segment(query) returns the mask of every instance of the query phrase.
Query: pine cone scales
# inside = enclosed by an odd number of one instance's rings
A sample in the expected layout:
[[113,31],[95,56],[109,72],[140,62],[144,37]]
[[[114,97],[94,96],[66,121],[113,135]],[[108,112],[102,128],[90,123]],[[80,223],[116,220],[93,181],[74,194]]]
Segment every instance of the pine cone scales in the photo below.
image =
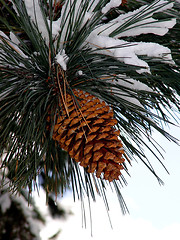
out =
[[80,90],[73,90],[76,99],[69,94],[64,95],[65,104],[63,106],[61,116],[58,116],[53,132],[53,139],[57,141],[60,145],[60,147],[67,151],[72,158],[82,166],[86,168],[89,173],[97,172],[96,173],[97,178],[101,176],[105,179],[111,181],[119,178],[120,172],[123,168],[122,163],[124,162],[123,153],[124,153],[122,143],[118,137],[120,132],[113,127],[117,124],[117,120],[113,118],[113,110],[103,101],[101,101],[96,97]]

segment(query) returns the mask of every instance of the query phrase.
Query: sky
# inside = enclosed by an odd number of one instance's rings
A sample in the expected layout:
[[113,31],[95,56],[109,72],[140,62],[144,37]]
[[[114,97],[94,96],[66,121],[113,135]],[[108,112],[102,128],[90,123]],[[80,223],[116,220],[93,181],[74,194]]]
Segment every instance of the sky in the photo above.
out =
[[[67,210],[71,210],[73,214],[69,216],[66,220],[53,220],[49,217],[46,226],[42,229],[41,234],[42,240],[46,240],[56,232],[61,230],[58,240],[68,240],[74,238],[80,240],[97,240],[102,239],[106,240],[111,238],[116,239],[130,240],[134,239],[143,240],[157,240],[161,239],[166,240],[172,239],[173,240],[180,240],[180,190],[179,186],[180,178],[180,146],[170,142],[160,135],[156,133],[154,136],[156,140],[165,150],[163,163],[164,163],[170,173],[168,174],[152,155],[148,154],[149,159],[165,184],[161,187],[157,180],[141,162],[133,162],[131,167],[128,168],[132,177],[126,177],[128,183],[129,184],[122,189],[122,194],[128,207],[130,214],[122,215],[118,200],[115,194],[111,190],[107,191],[108,201],[110,209],[109,213],[111,221],[110,225],[110,222],[102,199],[98,197],[96,203],[91,203],[92,217],[92,230],[89,218],[88,203],[85,199],[87,209],[86,214],[87,226],[82,228],[81,203],[79,202],[73,202],[72,194],[69,192],[62,198],[61,203]],[[180,136],[180,128],[171,127],[169,132],[176,137]],[[42,205],[42,193],[41,196],[41,207]],[[110,228],[112,223],[113,229]],[[91,230],[93,235],[91,237]],[[44,212],[48,211],[44,209]]]

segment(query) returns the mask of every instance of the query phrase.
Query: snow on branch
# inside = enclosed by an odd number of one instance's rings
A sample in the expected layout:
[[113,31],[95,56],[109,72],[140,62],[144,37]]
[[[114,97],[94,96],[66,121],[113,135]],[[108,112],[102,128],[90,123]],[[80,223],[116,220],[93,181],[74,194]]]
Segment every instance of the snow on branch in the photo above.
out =
[[[95,29],[89,36],[87,40],[90,46],[103,54],[110,55],[127,64],[142,67],[140,70],[136,70],[139,74],[145,72],[150,73],[150,68],[146,61],[139,59],[141,55],[145,56],[158,58],[159,60],[169,64],[174,64],[172,58],[170,49],[159,44],[155,43],[150,43],[136,42],[130,43],[123,40],[117,38],[128,36],[134,36],[142,34],[152,33],[158,35],[165,35],[171,27],[172,28],[176,23],[176,19],[166,20],[158,20],[151,17],[155,13],[164,11],[173,7],[173,4],[163,0],[157,0],[151,4],[143,6],[133,12],[129,12],[121,15],[115,19],[105,24],[102,24]],[[101,48],[102,50],[98,50]]]
[[104,14],[108,12],[111,8],[114,8],[120,6],[122,2],[122,0],[111,0],[108,4],[104,5],[106,6],[102,8],[102,13]]
[[[155,43],[149,43],[137,42],[129,43],[118,38],[129,36],[136,36],[142,34],[147,34],[151,33],[162,36],[166,34],[176,23],[176,18],[162,20],[154,19],[152,14],[165,11],[172,8],[174,3],[164,0],[157,0],[148,5],[145,5],[134,11],[123,14],[107,23],[99,22],[87,35],[86,42],[82,43],[82,47],[88,42],[88,46],[103,54],[112,56],[121,61],[127,64],[142,67],[142,68],[136,72],[142,73],[145,72],[150,73],[150,68],[147,62],[139,58],[141,55],[151,57],[155,57],[169,64],[174,64],[172,58],[170,49]],[[68,42],[72,37],[77,25],[79,30],[89,21],[93,21],[93,17],[96,11],[100,11],[101,15],[107,13],[111,8],[119,6],[122,2],[122,0],[111,0],[105,5],[106,1],[94,0],[86,1],[76,0],[72,1],[68,0],[64,2],[61,11],[61,16],[56,21],[52,21],[52,36],[55,40],[55,37],[59,38],[59,44],[57,48],[56,60],[65,71],[68,59],[65,55],[66,42]],[[43,15],[41,7],[38,0],[24,0],[27,12],[31,19],[37,26],[47,44],[49,45],[49,41],[48,32],[46,24],[50,25],[50,19],[45,24],[45,19]],[[98,10],[98,4],[102,5],[102,9]]]
[[98,46],[98,52],[102,54],[108,55],[116,58],[120,61],[130,65],[138,66],[139,67],[143,67],[139,70],[137,70],[138,73],[142,73],[145,72],[150,73],[150,68],[146,62],[138,57],[144,55],[144,56],[153,57],[159,58],[161,61],[165,61],[167,63],[174,64],[174,61],[172,59],[171,52],[169,48],[163,46],[156,43],[151,43],[137,42],[129,43],[123,40],[115,39],[109,37],[103,36],[95,36],[89,39],[89,44],[90,44],[92,48],[96,49]]
[[173,3],[170,3],[166,1],[160,0],[162,1],[156,1],[150,5],[147,5],[143,6],[136,10],[123,14],[109,22],[101,25],[94,30],[94,34],[100,34],[106,36],[112,36],[116,38],[128,36],[138,36],[136,35],[151,33],[163,36],[167,33],[169,29],[173,27],[176,23],[176,19],[166,20],[159,20],[152,18],[152,15],[158,12],[162,12],[173,7]]
[[67,63],[69,58],[68,57],[65,53],[64,49],[56,55],[56,60],[60,65],[65,72],[67,68]]
[[[4,32],[0,31],[0,44],[5,44],[5,43],[9,45],[9,47],[10,47],[20,55],[24,58],[28,58],[27,57],[21,50],[18,46],[19,42],[16,36],[11,32],[10,33],[10,37],[7,36]],[[1,47],[0,51],[1,53],[5,53],[3,49]],[[0,58],[1,60],[1,55]]]

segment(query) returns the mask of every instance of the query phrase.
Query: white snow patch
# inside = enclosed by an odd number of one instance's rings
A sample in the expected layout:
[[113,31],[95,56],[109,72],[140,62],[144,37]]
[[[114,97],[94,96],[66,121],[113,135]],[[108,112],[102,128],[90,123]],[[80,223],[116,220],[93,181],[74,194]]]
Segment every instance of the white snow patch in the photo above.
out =
[[11,205],[11,200],[9,196],[9,193],[6,192],[4,193],[0,196],[0,206],[2,213],[4,213],[8,210],[6,209],[9,209]]
[[151,43],[137,42],[129,43],[123,40],[115,39],[109,37],[103,36],[99,36],[93,35],[95,36],[91,36],[88,40],[91,47],[95,49],[98,48],[103,50],[96,50],[100,53],[108,55],[114,57],[120,61],[130,65],[138,66],[139,67],[143,67],[139,70],[136,71],[140,73],[141,73],[145,72],[150,73],[150,68],[146,62],[137,56],[142,55],[150,57],[155,57],[162,61],[167,62],[165,63],[175,64],[172,58],[170,49],[156,43]]
[[[92,48],[95,48],[95,46],[104,50],[99,50],[100,53],[111,56],[116,58],[120,61],[124,62],[124,63],[136,66],[144,67],[144,71],[149,72],[150,72],[148,65],[146,62],[138,58],[133,48],[130,48],[134,46],[128,46],[128,44],[127,42],[123,40],[115,39],[103,36],[95,36],[90,39],[89,40],[89,44],[90,42]],[[126,43],[126,47],[125,45]]]
[[[6,41],[10,47],[16,51],[20,55],[24,58],[28,58],[28,56],[24,54],[18,46],[18,40],[14,34],[12,33],[11,32],[10,37],[12,37],[12,40],[7,36],[4,32],[0,31],[0,43],[4,44],[3,43],[3,41]],[[13,41],[13,40],[15,40],[15,44]],[[4,51],[2,50],[0,49],[0,51]]]
[[[69,26],[71,26],[73,28],[77,22],[75,21],[80,20],[78,23],[79,25],[79,29],[80,29],[86,24],[89,19],[93,18],[94,10],[94,9],[99,2],[99,0],[92,0],[88,2],[88,7],[86,5],[84,2],[85,1],[65,1],[62,7],[61,14],[60,19],[59,17],[61,33],[60,40],[60,48],[63,48],[64,43],[67,41],[66,37],[67,37],[69,30]],[[72,20],[72,15],[70,19],[70,17],[72,9],[73,9],[74,15]],[[83,19],[82,17],[82,13],[84,14]],[[84,10],[85,8],[86,10],[86,11]],[[82,23],[81,21],[82,19]]]
[[[61,22],[60,28],[62,32],[61,31],[60,42],[60,48],[63,48],[63,45],[66,41],[66,35],[68,31],[69,26],[74,24],[71,18],[70,17],[70,12],[73,8],[74,15],[77,19],[78,15],[78,10],[81,9],[81,1],[74,1],[76,2],[70,1],[65,1],[62,7],[61,14],[59,21]],[[71,20],[71,24],[70,22]]]
[[149,5],[145,5],[136,10],[132,11],[127,12],[129,13],[122,14],[108,23],[100,25],[94,30],[93,34],[100,35],[108,36],[114,31],[121,28],[123,29],[120,32],[115,35],[115,38],[123,37],[128,36],[138,36],[136,35],[151,33],[156,34],[162,36],[166,34],[170,28],[172,28],[176,23],[176,22],[175,18],[174,18],[170,20],[160,21],[153,18],[152,17],[153,14],[158,12],[162,12],[173,7],[173,3],[169,3],[166,1],[161,1],[157,0],[159,1],[155,1],[152,7],[149,7]]
[[8,0],[12,3],[14,11],[16,12],[17,16],[19,16],[17,9],[14,2],[12,1],[14,0]]
[[13,32],[10,32],[10,38],[13,43],[17,45],[20,43],[20,42],[16,36]]
[[[53,39],[57,34],[58,36],[58,34],[60,30],[61,19],[59,18],[58,20],[54,21],[52,21],[52,33]],[[47,20],[49,27],[50,29],[50,20]]]
[[131,25],[129,29],[128,28],[124,31],[122,33],[118,34],[118,37],[135,36],[142,34],[146,34],[150,33],[155,34],[160,36],[164,36],[169,30],[171,28],[176,24],[176,19],[172,19],[168,21],[161,21],[163,22],[153,19],[154,18],[151,18],[144,20],[139,23],[133,24]]
[[[122,86],[128,89],[125,90],[125,88],[123,91],[118,88],[114,87],[111,88],[113,93],[114,94],[121,98],[130,102],[135,105],[135,107],[137,106],[141,112],[142,113],[144,112],[144,108],[143,106],[138,99],[138,96],[134,95],[134,97],[128,93],[131,93],[131,89],[134,90],[141,91],[145,91],[150,93],[154,92],[152,89],[145,84],[142,83],[138,81],[123,74],[124,75],[120,75],[116,76],[116,81],[112,80],[110,81],[114,82],[114,84],[121,87]],[[133,94],[135,94],[134,92]]]
[[154,92],[152,89],[145,84],[141,82],[129,77],[125,75],[118,75],[116,81],[116,83],[122,86],[127,87],[131,89],[139,90],[142,91],[146,91],[151,93]]
[[[99,24],[89,36],[87,40],[91,48],[95,50],[98,48],[104,49],[97,51],[103,54],[109,55],[118,59],[118,60],[130,65],[134,65],[142,68],[136,71],[139,73],[145,72],[150,73],[150,68],[147,62],[141,59],[140,60],[140,55],[159,58],[159,60],[170,64],[174,64],[172,58],[170,49],[155,43],[145,43],[141,42],[129,43],[118,38],[126,36],[133,36],[150,33],[163,36],[177,23],[175,18],[168,20],[161,21],[153,18],[153,13],[162,12],[173,7],[174,3],[166,0],[157,0],[149,5],[145,5],[133,11],[121,15],[106,24]],[[67,39],[70,23],[71,21],[72,28],[78,19],[81,19],[81,15],[84,8],[84,1],[65,1],[62,7],[61,16],[58,20],[52,22],[52,32],[54,39],[61,30],[60,42],[60,46],[57,46],[60,50],[56,56],[56,60],[61,66],[63,70],[67,70],[67,64],[68,58],[63,49]],[[32,0],[25,0],[27,11],[32,20],[38,27],[43,36],[47,42],[48,37],[48,33],[38,0],[30,1]],[[80,28],[93,16],[95,8],[99,2],[99,0],[89,0],[87,10],[85,10],[82,20]],[[111,8],[118,7],[122,2],[122,0],[111,0],[102,8],[101,12],[104,13],[108,12]],[[113,37],[109,37],[112,32],[122,28],[122,30]],[[72,8],[74,13],[73,20],[71,17],[70,19]],[[49,26],[51,21],[47,20]]]
[[114,8],[120,6],[122,2],[122,0],[111,0],[110,2],[105,5],[106,6],[102,8],[102,13],[104,14],[108,12],[111,8]]
[[[34,219],[33,210],[32,206],[28,206],[28,203],[22,195],[15,195],[8,191],[10,190],[8,189],[11,185],[12,184],[8,178],[5,178],[4,180],[4,184],[1,190],[6,192],[0,195],[0,206],[2,213],[5,213],[11,206],[11,204],[13,201],[19,204],[25,218],[29,224],[29,226],[31,233],[35,235],[37,240],[41,240],[39,238],[40,225],[38,220]],[[2,181],[3,177],[2,171],[0,171],[0,182]]]
[[19,196],[11,195],[12,199],[18,203],[20,204],[21,208],[26,219],[28,221],[31,233],[35,235],[37,238],[37,240],[39,239],[39,234],[40,228],[39,230],[39,225],[38,221],[34,219],[32,207],[28,205],[27,201],[25,200],[23,196]]
[[83,71],[81,70],[80,70],[76,73],[80,76],[84,75]]
[[56,60],[60,65],[65,72],[67,69],[67,64],[69,57],[65,54],[65,50],[64,49],[58,53],[55,58],[56,58]]
[[46,42],[50,42],[49,41],[48,31],[44,20],[44,16],[43,15],[40,7],[39,2],[38,0],[24,0],[28,15],[29,15],[31,19],[36,25],[41,33],[43,37],[46,41]]

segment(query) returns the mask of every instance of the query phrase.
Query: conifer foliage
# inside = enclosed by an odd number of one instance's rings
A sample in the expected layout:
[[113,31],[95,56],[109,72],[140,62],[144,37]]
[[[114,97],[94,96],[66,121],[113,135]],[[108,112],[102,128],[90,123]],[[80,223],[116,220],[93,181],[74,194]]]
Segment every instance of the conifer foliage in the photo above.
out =
[[[10,0],[0,0],[0,138],[1,170],[8,170],[8,177],[12,182],[12,190],[15,191],[27,186],[32,190],[32,183],[37,183],[37,176],[42,173],[45,178],[47,192],[55,191],[63,193],[70,184],[79,197],[83,199],[83,191],[94,199],[96,190],[104,196],[105,182],[112,182],[121,202],[122,209],[126,210],[119,188],[122,182],[126,183],[123,172],[128,172],[127,166],[134,158],[142,160],[154,175],[160,180],[147,158],[144,149],[149,149],[160,162],[158,145],[151,135],[154,128],[168,139],[176,142],[176,139],[163,129],[163,124],[169,123],[167,111],[174,116],[175,111],[179,111],[180,79],[179,37],[179,6],[177,2],[166,0],[145,1],[97,0]],[[147,145],[145,138],[149,141]]]

